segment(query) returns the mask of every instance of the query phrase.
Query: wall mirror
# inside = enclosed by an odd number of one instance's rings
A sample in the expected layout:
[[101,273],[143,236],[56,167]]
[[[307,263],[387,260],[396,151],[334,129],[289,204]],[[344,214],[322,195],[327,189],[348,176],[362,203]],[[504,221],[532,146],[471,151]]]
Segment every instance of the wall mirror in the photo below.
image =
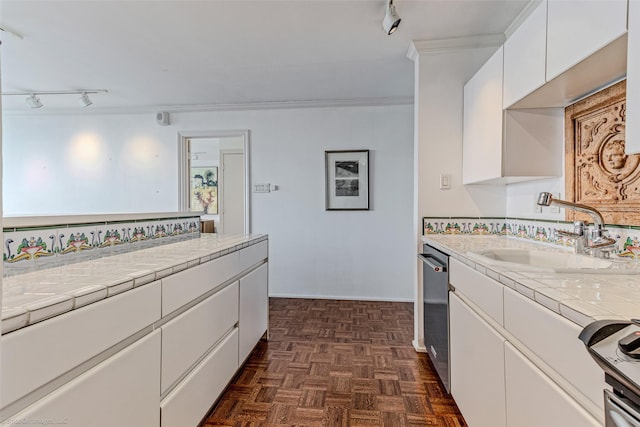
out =
[[199,131],[179,133],[179,205],[181,211],[203,211],[203,220],[214,220],[216,232],[225,234],[250,233],[249,130],[229,131]]

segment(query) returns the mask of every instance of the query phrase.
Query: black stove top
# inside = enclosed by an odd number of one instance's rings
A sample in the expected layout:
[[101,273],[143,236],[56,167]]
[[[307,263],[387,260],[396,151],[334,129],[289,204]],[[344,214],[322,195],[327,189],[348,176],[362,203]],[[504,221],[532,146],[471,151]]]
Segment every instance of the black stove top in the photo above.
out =
[[580,333],[580,338],[584,343],[594,360],[601,366],[605,373],[605,381],[612,386],[615,392],[640,405],[640,321],[634,321],[629,322],[613,320],[603,320],[591,323]]

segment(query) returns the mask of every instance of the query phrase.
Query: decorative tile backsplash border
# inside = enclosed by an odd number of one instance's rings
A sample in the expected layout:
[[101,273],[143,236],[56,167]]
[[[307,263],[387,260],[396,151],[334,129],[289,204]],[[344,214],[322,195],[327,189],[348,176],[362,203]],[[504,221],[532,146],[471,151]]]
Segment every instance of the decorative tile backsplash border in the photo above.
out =
[[[573,223],[569,221],[541,220],[513,218],[427,217],[423,217],[423,235],[436,234],[501,235],[555,245],[573,247],[573,239],[558,235],[557,230],[573,231]],[[634,257],[634,254],[627,248],[631,246],[640,247],[640,227],[633,226],[613,225],[606,225],[610,237],[615,238],[618,246],[614,252],[619,256]]]
[[3,256],[3,275],[6,276],[63,265],[175,242],[200,236],[200,217],[183,217],[106,222],[40,227],[18,228],[3,228],[4,241]]

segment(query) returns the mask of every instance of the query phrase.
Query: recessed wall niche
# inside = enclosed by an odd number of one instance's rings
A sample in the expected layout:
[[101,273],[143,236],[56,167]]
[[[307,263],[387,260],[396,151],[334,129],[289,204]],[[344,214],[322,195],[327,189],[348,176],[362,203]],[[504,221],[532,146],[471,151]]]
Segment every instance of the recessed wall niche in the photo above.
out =
[[[568,200],[594,207],[602,213],[606,223],[613,224],[640,225],[640,155],[625,155],[626,81],[624,80],[565,108],[565,191]],[[571,221],[578,220],[592,221],[589,216],[566,209],[566,219]]]

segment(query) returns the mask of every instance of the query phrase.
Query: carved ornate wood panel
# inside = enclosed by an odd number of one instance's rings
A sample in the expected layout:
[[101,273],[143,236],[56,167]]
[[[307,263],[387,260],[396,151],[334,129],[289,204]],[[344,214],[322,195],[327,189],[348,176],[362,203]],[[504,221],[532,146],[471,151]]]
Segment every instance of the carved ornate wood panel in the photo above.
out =
[[[640,225],[640,155],[625,155],[626,80],[565,108],[565,162],[566,198],[575,202],[595,207],[602,213],[606,223]],[[566,210],[566,220],[583,220],[592,222],[590,217],[570,210]]]

